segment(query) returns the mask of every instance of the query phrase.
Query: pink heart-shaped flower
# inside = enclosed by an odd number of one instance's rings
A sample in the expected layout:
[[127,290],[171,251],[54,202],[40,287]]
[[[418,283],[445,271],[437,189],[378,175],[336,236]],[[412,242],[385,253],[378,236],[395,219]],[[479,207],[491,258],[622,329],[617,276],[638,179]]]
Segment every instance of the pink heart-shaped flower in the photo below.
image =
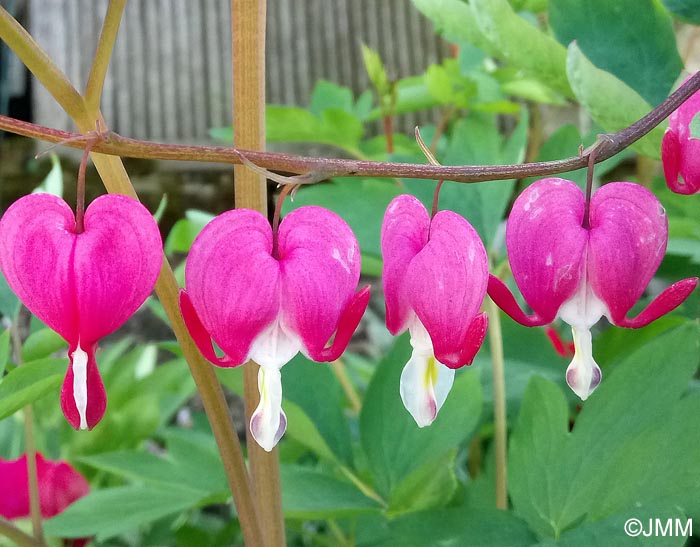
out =
[[49,194],[33,194],[16,201],[0,220],[0,266],[10,287],[31,312],[66,339],[69,344],[70,366],[62,388],[61,403],[66,418],[76,429],[92,428],[102,418],[106,405],[106,397],[95,360],[98,340],[119,328],[138,308],[153,290],[162,263],[161,240],[158,228],[151,214],[137,200],[121,195],[105,195],[94,200],[84,214],[84,232],[76,233],[74,212],[62,199]]

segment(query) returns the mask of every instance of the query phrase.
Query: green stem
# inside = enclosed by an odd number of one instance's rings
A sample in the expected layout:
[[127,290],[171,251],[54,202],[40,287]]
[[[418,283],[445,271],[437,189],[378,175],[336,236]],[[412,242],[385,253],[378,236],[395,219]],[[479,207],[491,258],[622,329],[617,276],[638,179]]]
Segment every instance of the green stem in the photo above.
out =
[[508,506],[507,493],[507,424],[503,341],[499,310],[497,305],[487,296],[485,306],[489,322],[488,334],[492,363],[494,398],[494,442],[495,464],[495,488],[496,508],[506,510]]
[[[231,3],[233,80],[234,140],[242,147],[257,150],[265,150],[265,46],[266,0],[236,0]],[[259,403],[258,382],[258,365],[252,361],[244,365],[244,396],[247,421],[246,434],[248,454],[258,516],[263,533],[264,545],[268,547],[282,547],[286,546],[285,527],[281,501],[281,488],[278,449],[267,452],[259,446],[252,436],[249,425],[251,416]],[[239,164],[234,169],[234,194],[236,207],[243,207],[256,210],[267,216],[267,184],[264,176]]]
[[88,111],[94,112],[99,111],[102,92],[107,71],[113,50],[125,5],[127,0],[110,0],[103,24],[102,30],[87,82],[85,96],[85,101]]
[[0,534],[12,541],[19,547],[46,547],[45,543],[34,538],[13,525],[11,521],[0,516]]

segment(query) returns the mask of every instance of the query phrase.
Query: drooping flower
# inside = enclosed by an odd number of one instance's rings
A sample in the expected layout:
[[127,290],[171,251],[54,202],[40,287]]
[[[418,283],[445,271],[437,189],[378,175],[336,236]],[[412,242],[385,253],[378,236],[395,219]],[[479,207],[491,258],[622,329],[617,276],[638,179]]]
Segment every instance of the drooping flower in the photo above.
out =
[[[62,512],[75,501],[87,495],[90,490],[88,481],[67,462],[46,460],[41,453],[36,453],[36,459],[40,510],[43,518],[48,519]],[[23,454],[19,459],[3,461],[0,457],[0,516],[10,520],[21,519],[30,517],[30,503],[27,455]],[[73,547],[81,547],[88,542],[87,538],[72,541]]]
[[70,207],[58,197],[47,194],[33,194],[21,198],[10,207],[0,221],[0,266],[10,287],[31,312],[68,341],[70,363],[61,391],[61,407],[68,421],[75,429],[91,429],[101,420],[106,408],[106,394],[97,366],[95,356],[99,339],[115,331],[135,312],[153,290],[162,262],[161,239],[155,220],[144,206],[130,197],[112,194],[99,197],[90,204],[84,215],[84,231],[76,232],[76,219]]
[[676,110],[669,116],[669,126],[664,135],[662,142],[662,160],[665,178],[668,186],[673,192],[681,194],[692,194],[700,192],[700,92],[696,92]]
[[[286,417],[281,407],[282,393],[280,369],[300,351],[313,361],[331,361],[337,359],[345,349],[365,310],[369,299],[369,286],[355,293],[360,273],[360,254],[357,241],[349,226],[333,212],[309,205],[293,211],[282,220],[276,237],[267,219],[257,211],[241,209],[226,212],[211,221],[194,241],[186,265],[186,291],[181,292],[180,303],[183,317],[193,338],[203,355],[215,365],[226,367],[238,366],[251,359],[260,365],[258,380],[261,401],[251,417],[250,430],[259,445],[270,452],[286,430]],[[217,356],[212,344],[212,338],[223,352],[223,357]]]
[[[36,453],[36,459],[40,505],[42,517],[48,519],[62,512],[71,504],[78,499],[88,494],[90,490],[87,480],[67,462],[46,460],[41,453]],[[11,520],[30,516],[30,505],[27,453],[15,460],[0,460],[0,515]]]
[[456,369],[471,363],[482,343],[487,329],[487,316],[479,311],[486,293],[488,278],[488,261],[485,249],[476,231],[465,219],[451,211],[439,211],[432,220],[420,201],[410,195],[401,195],[394,199],[387,208],[382,226],[383,282],[386,304],[386,322],[388,330],[395,335],[409,330],[413,352],[401,375],[400,392],[403,403],[420,428],[429,425],[434,421],[452,386]]
[[601,372],[592,355],[591,327],[604,315],[616,326],[635,328],[643,327],[681,304],[698,284],[698,278],[684,279],[667,288],[645,309],[632,319],[626,315],[642,295],[665,255],[668,233],[667,218],[663,207],[652,193],[639,185],[626,182],[609,183],[594,193],[590,202],[588,229],[583,226],[586,205],[584,193],[571,181],[549,177],[532,184],[515,201],[506,227],[506,244],[513,277],[524,298],[534,313],[528,316],[521,309],[505,284],[494,276],[490,277],[488,291],[493,300],[516,321],[529,327],[551,323],[557,316],[572,327],[575,354],[566,374],[567,383],[581,399],[585,400],[601,382]]

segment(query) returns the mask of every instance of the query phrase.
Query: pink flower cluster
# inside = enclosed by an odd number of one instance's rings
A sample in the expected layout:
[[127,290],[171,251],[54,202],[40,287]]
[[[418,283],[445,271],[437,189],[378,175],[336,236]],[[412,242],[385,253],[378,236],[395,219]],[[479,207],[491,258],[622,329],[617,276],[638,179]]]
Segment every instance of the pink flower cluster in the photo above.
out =
[[[416,198],[403,194],[392,201],[385,214],[381,236],[387,329],[394,335],[409,331],[413,352],[401,375],[399,391],[402,401],[420,427],[433,423],[451,388],[456,369],[470,364],[484,341],[488,321],[481,309],[486,293],[507,313],[525,326],[546,325],[558,318],[572,326],[574,354],[566,374],[567,383],[584,400],[600,384],[601,372],[592,355],[591,327],[604,316],[616,326],[639,328],[677,307],[697,286],[698,278],[681,280],[665,290],[635,318],[627,315],[646,289],[665,253],[668,235],[666,213],[656,197],[643,187],[625,182],[609,183],[596,192],[588,205],[582,191],[571,181],[550,177],[532,184],[517,198],[506,226],[506,245],[514,280],[533,313],[524,313],[503,281],[489,274],[487,252],[470,222],[450,211],[438,211],[432,218]],[[360,274],[360,248],[346,221],[321,207],[302,207],[287,215],[276,230],[259,212],[243,209],[226,212],[208,224],[193,243],[186,267],[186,290],[179,295],[182,316],[202,355],[219,367],[236,367],[252,359],[260,365],[258,380],[260,401],[250,421],[250,431],[263,449],[272,450],[285,431],[287,419],[282,409],[281,368],[299,352],[315,361],[334,361],[343,353],[369,302],[369,286],[357,290]],[[106,395],[94,357],[99,339],[114,331],[142,304],[154,287],[162,261],[160,235],[151,214],[135,200],[119,195],[100,196],[85,213],[83,232],[77,230],[75,217],[65,201],[40,193],[23,198],[11,206],[0,221],[0,266],[11,288],[35,315],[68,340],[70,362],[61,394],[61,407],[75,429],[92,429],[105,413]]]

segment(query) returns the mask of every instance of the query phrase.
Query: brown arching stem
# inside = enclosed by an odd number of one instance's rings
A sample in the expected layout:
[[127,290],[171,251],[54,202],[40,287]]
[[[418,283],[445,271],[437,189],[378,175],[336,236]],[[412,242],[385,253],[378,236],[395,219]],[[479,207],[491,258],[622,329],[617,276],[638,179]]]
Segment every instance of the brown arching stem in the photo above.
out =
[[[314,174],[305,180],[300,179],[299,184],[308,184],[335,177],[353,177],[406,178],[438,180],[442,179],[463,183],[470,183],[528,177],[539,177],[562,173],[587,167],[591,150],[596,149],[595,163],[599,163],[617,154],[644,136],[666,118],[694,93],[700,89],[700,71],[692,76],[664,101],[644,117],[621,131],[602,135],[597,142],[580,154],[559,160],[519,164],[450,166],[423,164],[381,162],[361,160],[312,157],[221,146],[205,146],[165,144],[128,138],[111,132],[106,135],[105,141],[96,145],[93,150],[102,154],[147,159],[176,160],[232,164],[241,164],[241,153],[255,165],[268,170],[296,174]],[[63,141],[66,146],[82,149],[86,145],[80,139],[70,140],[81,135],[0,116],[0,129],[44,141],[56,143]],[[2,35],[2,12],[0,8],[0,35]]]
[[273,243],[272,256],[279,261],[278,240],[278,232],[282,207],[284,202],[289,194],[294,192],[294,190],[297,186],[289,184],[291,185],[284,185],[281,190],[277,199],[272,221]]
[[582,226],[586,229],[590,229],[590,204],[592,193],[594,169],[595,165],[596,152],[595,149],[590,152],[588,160],[586,181],[585,204],[584,214]]

